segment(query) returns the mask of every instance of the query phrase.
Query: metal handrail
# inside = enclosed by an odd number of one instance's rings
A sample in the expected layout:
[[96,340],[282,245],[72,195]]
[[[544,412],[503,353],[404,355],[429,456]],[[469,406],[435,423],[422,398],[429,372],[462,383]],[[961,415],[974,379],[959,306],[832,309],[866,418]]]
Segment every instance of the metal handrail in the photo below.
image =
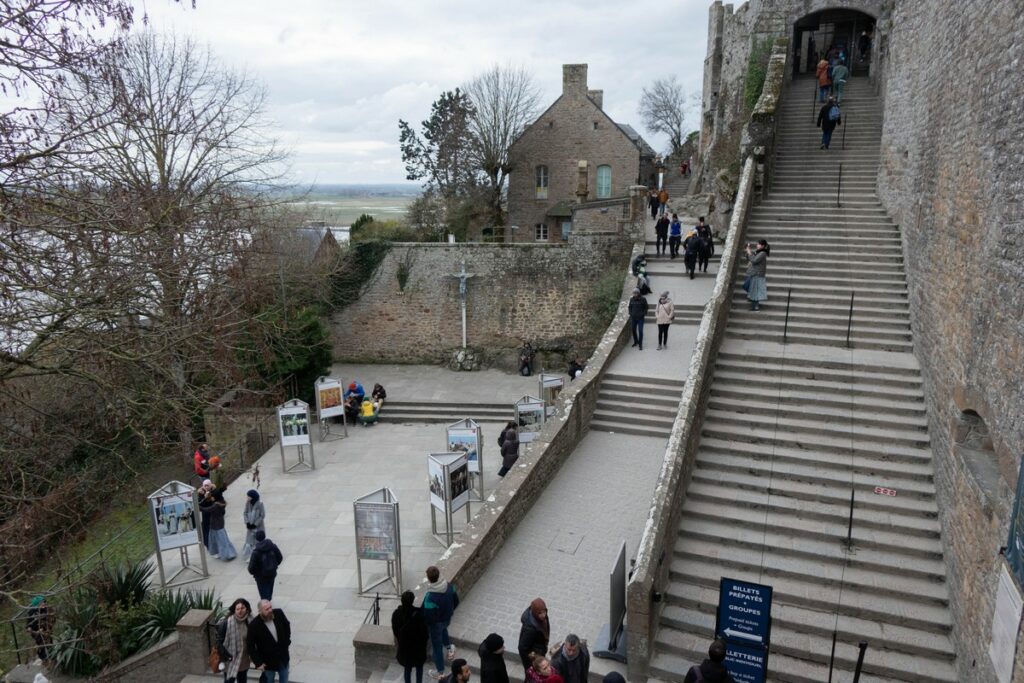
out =
[[847,347],[850,347],[850,339],[852,327],[852,317],[854,300],[854,296],[855,292],[851,290],[848,318],[848,326],[846,338],[846,343]]
[[836,207],[841,209],[841,193],[842,171],[842,164],[840,161],[837,183],[837,192]]
[[786,310],[785,317],[784,330],[783,343],[786,344],[788,336],[788,323],[790,311],[790,306],[792,291],[791,287],[787,293]]

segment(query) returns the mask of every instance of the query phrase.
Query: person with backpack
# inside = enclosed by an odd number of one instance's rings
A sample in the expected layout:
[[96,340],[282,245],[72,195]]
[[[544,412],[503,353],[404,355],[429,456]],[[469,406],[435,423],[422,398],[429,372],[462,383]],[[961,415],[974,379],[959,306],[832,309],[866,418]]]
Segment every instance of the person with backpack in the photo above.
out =
[[673,213],[669,231],[669,242],[670,258],[675,259],[678,255],[682,237],[681,228],[681,222],[680,222],[677,214]]
[[687,236],[683,243],[685,267],[690,279],[694,279],[699,255],[704,249],[703,241],[696,230],[691,230]]
[[396,645],[396,660],[403,666],[404,683],[411,683],[412,670],[416,669],[416,683],[423,683],[423,666],[427,658],[426,653],[429,636],[426,622],[422,610],[414,606],[415,596],[413,592],[408,590],[402,593],[400,606],[393,612],[391,622]]
[[708,652],[709,657],[700,664],[691,667],[684,678],[684,683],[736,683],[724,663],[726,656],[726,646],[724,640],[716,639],[710,646]]
[[262,600],[271,600],[278,569],[283,560],[283,556],[279,548],[268,538],[263,530],[257,530],[254,535],[256,543],[249,560],[248,571],[255,579],[259,595]]
[[843,92],[849,75],[848,68],[841,61],[832,68],[832,91],[837,103],[842,103]]
[[821,144],[820,149],[828,150],[834,129],[841,124],[841,111],[834,97],[830,96],[827,102],[820,110],[817,119],[817,127],[821,128],[822,132]]
[[459,603],[458,595],[453,585],[440,577],[440,570],[435,566],[429,566],[425,572],[428,583],[424,596],[422,606],[428,629],[434,663],[436,671],[431,672],[431,677],[439,681],[447,677],[445,670],[445,655],[447,652],[447,661],[452,662],[455,658],[455,648],[450,639],[448,629],[453,614]]
[[698,262],[697,266],[699,271],[707,272],[710,257],[714,255],[714,249],[713,234],[710,226],[705,221],[705,219],[702,215],[699,219],[695,229],[702,239],[704,244],[704,248],[698,258]]

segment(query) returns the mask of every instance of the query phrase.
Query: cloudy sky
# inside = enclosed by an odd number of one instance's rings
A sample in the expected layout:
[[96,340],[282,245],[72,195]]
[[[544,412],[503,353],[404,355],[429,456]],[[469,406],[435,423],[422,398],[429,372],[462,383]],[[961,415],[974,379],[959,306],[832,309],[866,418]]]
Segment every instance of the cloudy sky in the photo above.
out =
[[494,64],[521,65],[533,74],[545,107],[560,94],[562,63],[589,63],[589,87],[604,90],[604,107],[614,120],[634,125],[659,152],[667,147],[667,139],[643,130],[636,111],[642,88],[658,77],[676,75],[688,94],[700,92],[705,51],[708,0],[657,2],[650,0],[528,0],[489,2],[462,0],[198,0],[196,9],[166,0],[137,0],[152,29],[192,36],[210,45],[221,60],[260,79],[268,88],[270,118],[281,142],[292,151],[292,176],[300,183],[375,183],[406,182],[398,145],[398,119],[419,123],[428,116],[431,103],[444,90],[453,89]]

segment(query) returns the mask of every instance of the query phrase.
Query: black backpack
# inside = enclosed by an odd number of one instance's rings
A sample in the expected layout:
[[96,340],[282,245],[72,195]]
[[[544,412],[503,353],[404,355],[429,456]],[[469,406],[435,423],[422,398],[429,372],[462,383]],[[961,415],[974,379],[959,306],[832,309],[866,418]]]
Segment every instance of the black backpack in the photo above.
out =
[[261,576],[265,577],[275,575],[279,566],[272,547],[265,550],[254,550],[250,562],[250,572],[255,576]]

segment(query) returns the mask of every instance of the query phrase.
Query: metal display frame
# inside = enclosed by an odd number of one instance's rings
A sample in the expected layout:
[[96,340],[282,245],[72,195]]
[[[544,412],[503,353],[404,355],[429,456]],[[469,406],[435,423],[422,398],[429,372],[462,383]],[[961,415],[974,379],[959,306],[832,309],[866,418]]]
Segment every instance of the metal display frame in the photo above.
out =
[[545,373],[542,371],[539,376],[538,380],[539,388],[539,393],[545,404],[545,419],[554,416],[556,409],[555,403],[558,396],[565,387],[565,379],[560,375]]
[[[292,399],[277,407],[277,411],[279,434],[279,444],[283,473],[290,473],[302,471],[312,471],[316,469],[313,441],[308,429],[310,422],[309,404],[299,399]],[[300,414],[303,410],[305,414],[306,434],[302,435],[285,435],[284,426],[282,419],[284,415]],[[291,465],[287,464],[285,448],[297,447],[297,461]],[[306,436],[305,442],[285,445],[285,438],[295,439],[299,436]],[[307,462],[305,453],[305,446],[309,446],[309,458]]]
[[[400,596],[402,591],[401,547],[399,501],[388,487],[384,487],[357,499],[353,503],[358,585],[358,591],[360,595],[368,594],[380,586],[386,583],[393,588],[395,596]],[[393,535],[389,537],[386,533],[366,534],[367,529],[360,528],[361,511],[384,513],[390,515]],[[371,584],[363,586],[362,561],[386,562],[385,576]],[[373,537],[388,539],[393,550],[384,553],[385,557],[375,557],[360,540]]]
[[[543,399],[530,395],[525,395],[514,403],[515,424],[520,443],[531,443],[546,423],[547,415],[546,405]],[[541,418],[536,430],[524,431],[520,415],[528,411],[534,413],[538,412],[538,405],[540,406],[539,410],[539,414]]]
[[[430,486],[431,532],[433,537],[446,548],[452,545],[455,536],[462,532],[454,530],[454,513],[464,507],[466,511],[466,522],[470,522],[471,516],[468,487],[456,496],[453,496],[452,483],[452,476],[461,466],[467,469],[467,485],[468,483],[468,460],[465,452],[428,453],[428,486]],[[438,511],[443,512],[445,527],[439,531],[437,516]],[[435,478],[439,481],[431,481]]]
[[[475,460],[467,458],[468,469],[470,476],[470,502],[482,502],[484,493],[483,468],[483,438],[481,425],[470,417],[446,426],[446,444],[447,452],[457,452],[452,446],[452,440],[453,432],[475,432],[476,446]],[[468,434],[454,434],[454,436],[464,437]]]
[[[348,437],[347,419],[343,395],[344,391],[344,384],[342,380],[326,376],[321,376],[314,382],[314,390],[316,401],[316,405],[321,441],[330,441]],[[336,383],[342,398],[340,405],[324,408],[321,404],[321,390],[325,388],[333,388]],[[332,432],[330,418],[338,416],[339,414],[342,418],[343,433]]]
[[[196,488],[175,480],[167,483],[148,496],[147,501],[150,508],[155,553],[157,562],[161,588],[173,587],[207,579],[209,575],[205,548],[200,527],[195,527],[199,532],[195,535],[198,540],[165,550],[161,548],[159,530],[153,500],[174,496],[180,497],[191,496],[192,512],[197,523],[199,518],[198,499]],[[178,550],[180,566],[168,577],[163,558],[163,552]],[[193,545],[198,546],[199,566],[194,564],[188,550]],[[186,573],[190,574],[183,579],[178,578]]]

